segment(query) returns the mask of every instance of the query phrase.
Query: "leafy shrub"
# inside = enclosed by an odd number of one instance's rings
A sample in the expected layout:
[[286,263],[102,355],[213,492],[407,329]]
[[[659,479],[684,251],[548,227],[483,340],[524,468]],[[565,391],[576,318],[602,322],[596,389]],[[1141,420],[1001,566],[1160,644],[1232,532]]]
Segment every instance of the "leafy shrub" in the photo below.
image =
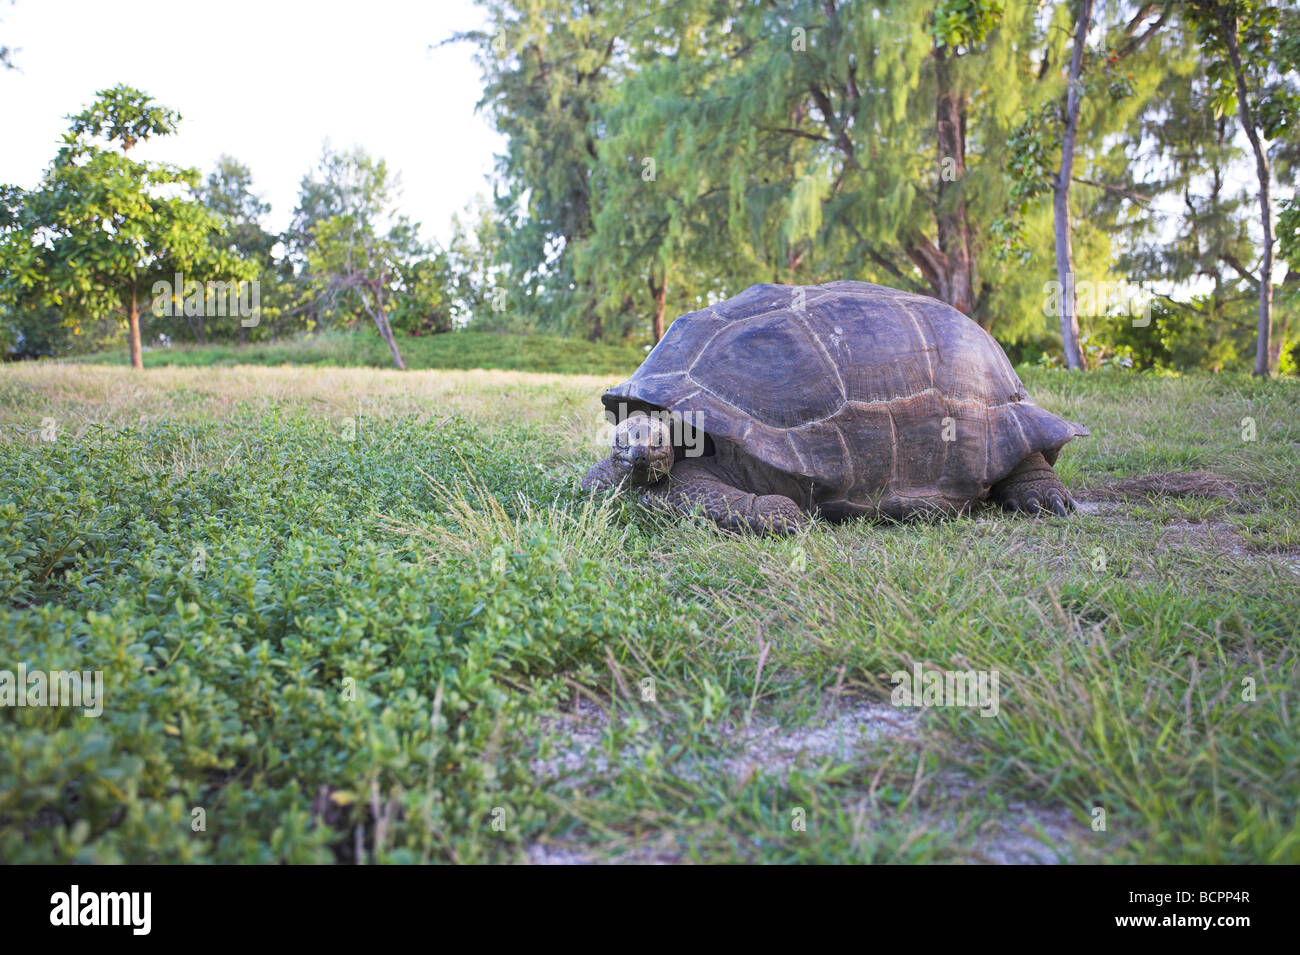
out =
[[[431,561],[377,524],[378,512],[403,520],[438,521],[436,499],[410,461],[448,480],[473,471],[480,492],[511,500],[519,489],[572,501],[568,484],[510,465],[537,436],[521,430],[487,441],[462,421],[429,428],[408,419],[381,424],[366,442],[343,442],[314,420],[269,417],[242,437],[247,449],[220,468],[177,471],[167,466],[179,449],[197,443],[222,460],[224,438],[209,426],[166,424],[48,444],[15,445],[0,466],[0,640],[8,669],[103,671],[105,703],[99,719],[58,707],[0,708],[0,856],[9,862],[116,861],[322,862],[364,856],[392,861],[477,857],[510,851],[516,837],[485,839],[494,806],[512,812],[510,834],[528,829],[533,784],[508,757],[541,712],[569,693],[558,673],[581,673],[626,633],[681,633],[684,612],[649,583],[569,551],[543,523],[523,521],[508,542]],[[190,829],[196,807],[206,812],[206,832]]]

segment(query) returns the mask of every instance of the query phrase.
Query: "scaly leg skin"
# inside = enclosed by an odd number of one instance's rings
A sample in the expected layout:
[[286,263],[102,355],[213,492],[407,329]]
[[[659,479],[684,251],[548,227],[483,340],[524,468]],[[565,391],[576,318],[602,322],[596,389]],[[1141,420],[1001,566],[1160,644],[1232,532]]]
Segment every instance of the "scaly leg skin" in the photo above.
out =
[[623,480],[626,472],[614,465],[611,457],[607,457],[589,469],[582,480],[581,488],[586,491],[611,489],[617,487]]
[[1067,490],[1041,453],[1036,453],[1027,457],[1005,478],[991,488],[990,497],[1009,512],[1022,512],[1032,515],[1046,510],[1064,517],[1076,507]]
[[727,484],[704,469],[684,462],[674,467],[667,478],[646,489],[642,498],[644,504],[682,515],[690,514],[697,506],[721,528],[731,531],[750,531],[778,535],[792,534],[809,523],[809,517],[793,500],[781,495],[756,495]]

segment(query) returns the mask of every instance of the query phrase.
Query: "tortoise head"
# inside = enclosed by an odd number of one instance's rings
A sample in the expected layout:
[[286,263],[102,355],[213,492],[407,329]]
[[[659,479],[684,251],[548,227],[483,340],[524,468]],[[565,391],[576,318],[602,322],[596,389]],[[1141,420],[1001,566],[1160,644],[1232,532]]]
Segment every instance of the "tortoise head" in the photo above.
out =
[[626,472],[629,484],[643,486],[654,484],[667,475],[674,462],[674,454],[671,427],[660,416],[635,413],[627,417],[616,427],[613,437],[611,459],[615,465]]

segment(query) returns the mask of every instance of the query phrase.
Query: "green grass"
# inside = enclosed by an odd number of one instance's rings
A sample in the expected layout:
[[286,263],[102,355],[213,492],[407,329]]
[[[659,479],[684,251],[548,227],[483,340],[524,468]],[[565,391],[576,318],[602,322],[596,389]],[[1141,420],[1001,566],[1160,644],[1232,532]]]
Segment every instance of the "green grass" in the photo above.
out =
[[[592,374],[629,375],[641,362],[646,352],[634,346],[620,346],[549,335],[520,335],[459,331],[450,333],[415,337],[398,336],[398,346],[409,369],[502,369],[564,374]],[[143,354],[144,367],[204,367],[243,365],[276,366],[283,365],[392,368],[393,364],[387,345],[371,329],[356,333],[334,332],[242,346],[231,344],[201,346],[187,345],[150,349]],[[124,347],[72,359],[77,363],[124,365],[129,361]]]
[[[1212,377],[1166,379],[1029,371],[1025,382],[1039,403],[1093,429],[1063,451],[1058,471],[1078,495],[1126,476],[1175,469],[1211,469],[1243,486],[1237,500],[1132,500],[1093,507],[1067,520],[1008,518],[995,511],[931,524],[818,526],[792,541],[727,536],[694,522],[665,522],[624,499],[583,497],[576,480],[597,455],[592,426],[600,390],[615,378],[317,368],[169,368],[136,375],[124,368],[46,363],[0,368],[0,669],[103,670],[105,710],[97,720],[65,708],[0,708],[0,858],[6,861],[463,862],[557,858],[695,861],[981,861],[1023,857],[1102,862],[1300,862],[1300,674],[1296,639],[1300,608],[1300,383]],[[1002,685],[996,718],[957,708],[895,710],[888,675],[920,661],[931,667],[998,670]],[[1242,418],[1254,418],[1258,439],[1242,441]],[[1106,830],[1093,829],[1093,808],[1105,809]]]

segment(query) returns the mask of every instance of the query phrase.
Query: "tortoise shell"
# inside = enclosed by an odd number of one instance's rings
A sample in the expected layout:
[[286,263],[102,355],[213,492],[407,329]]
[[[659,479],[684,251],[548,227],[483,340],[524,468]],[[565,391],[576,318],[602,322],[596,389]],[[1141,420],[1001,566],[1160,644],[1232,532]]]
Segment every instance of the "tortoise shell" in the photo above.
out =
[[1089,431],[1034,405],[998,342],[973,320],[938,300],[869,283],[840,281],[818,286],[755,285],[735,297],[678,318],[631,378],[604,394],[601,400],[618,421],[631,411],[659,408],[680,414],[735,456],[747,455],[799,486],[804,507],[818,507],[830,518],[876,513],[903,514],[935,506],[952,512],[979,500],[1029,454],[1042,451],[1050,462],[1064,443]]

